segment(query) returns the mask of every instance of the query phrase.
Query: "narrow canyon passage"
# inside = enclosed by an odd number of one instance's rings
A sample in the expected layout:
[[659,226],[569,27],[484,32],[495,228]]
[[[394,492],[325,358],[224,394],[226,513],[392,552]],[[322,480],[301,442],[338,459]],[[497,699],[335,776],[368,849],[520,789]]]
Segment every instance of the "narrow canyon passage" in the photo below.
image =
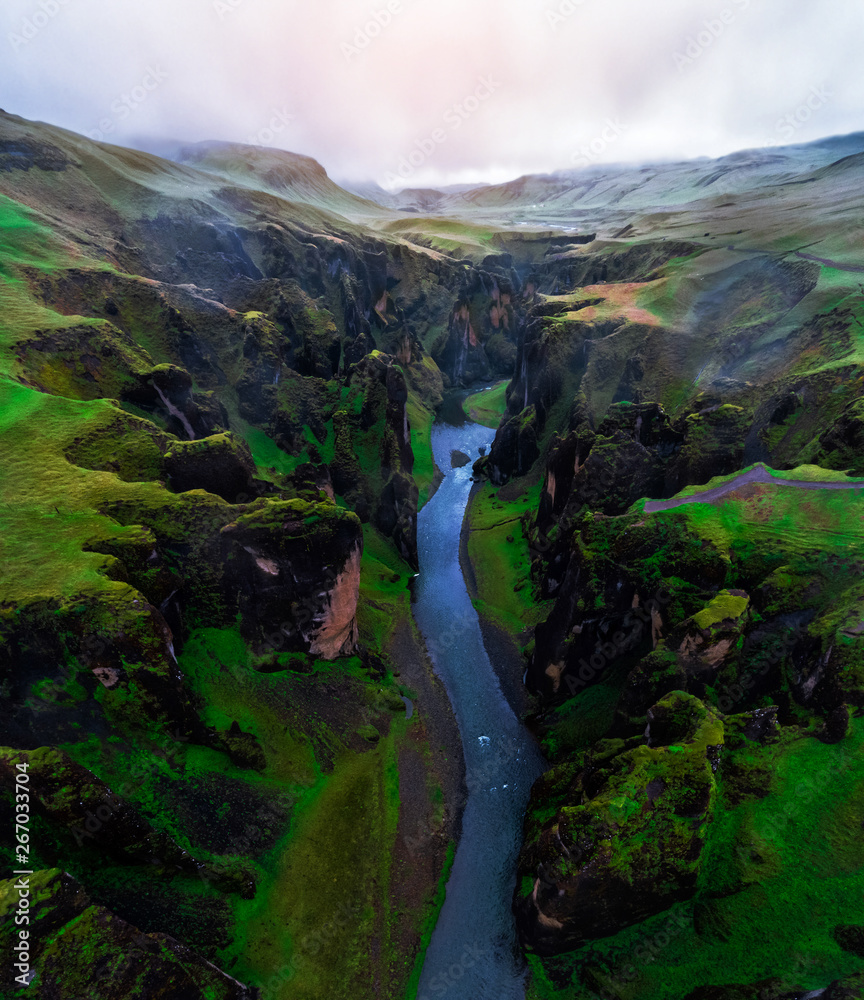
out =
[[418,997],[470,997],[474,1000],[511,1000],[524,997],[524,964],[517,946],[511,904],[515,883],[515,864],[521,844],[523,818],[532,783],[543,771],[543,761],[534,741],[506,702],[483,643],[478,618],[467,591],[459,561],[459,539],[465,509],[471,489],[471,465],[451,470],[451,450],[459,450],[477,459],[481,447],[490,445],[495,431],[469,422],[459,427],[441,423],[435,425],[432,440],[436,463],[447,475],[436,494],[420,513],[418,531],[420,572],[415,593],[414,614],[451,701],[463,740],[468,791],[461,837],[446,892],[446,898],[427,952]]

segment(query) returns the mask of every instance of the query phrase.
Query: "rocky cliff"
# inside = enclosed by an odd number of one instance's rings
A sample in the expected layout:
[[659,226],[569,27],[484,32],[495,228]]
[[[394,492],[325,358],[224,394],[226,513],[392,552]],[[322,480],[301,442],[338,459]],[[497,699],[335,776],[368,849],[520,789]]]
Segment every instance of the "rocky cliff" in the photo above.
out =
[[[766,221],[755,196],[735,202],[735,236],[680,238],[704,206],[668,213],[641,204],[618,236],[558,250],[532,270],[537,296],[523,318],[502,421],[489,454],[474,466],[478,478],[468,547],[484,608],[499,622],[514,622],[532,698],[530,720],[551,766],[532,792],[513,908],[531,968],[530,998],[639,998],[859,995],[860,954],[845,928],[862,923],[859,864],[860,832],[848,809],[860,793],[864,652],[859,646],[861,549],[858,414],[862,369],[857,344],[862,312],[851,240],[852,199],[804,165],[814,203],[799,207],[797,236],[819,230],[817,204],[843,202],[836,260],[797,253],[777,217]],[[780,205],[799,196],[784,188],[772,194]]]
[[[522,316],[534,299],[508,253],[456,254],[419,234],[392,230],[393,216],[341,190],[309,158],[217,144],[191,149],[173,163],[0,113],[0,224],[3,230],[0,349],[0,701],[0,743],[7,761],[34,760],[33,868],[45,872],[43,889],[55,939],[34,963],[46,991],[106,990],[72,959],[64,981],[61,960],[86,927],[128,995],[251,997],[253,988],[293,976],[299,990],[403,992],[460,817],[460,754],[447,700],[411,630],[408,582],[417,568],[416,515],[435,478],[428,433],[443,392],[475,378],[511,375]],[[517,259],[541,257],[554,234],[539,235]],[[403,770],[417,787],[399,804]],[[8,788],[0,798],[2,816],[12,817]],[[352,957],[374,950],[379,958],[360,966]],[[416,858],[417,830],[427,850]]]

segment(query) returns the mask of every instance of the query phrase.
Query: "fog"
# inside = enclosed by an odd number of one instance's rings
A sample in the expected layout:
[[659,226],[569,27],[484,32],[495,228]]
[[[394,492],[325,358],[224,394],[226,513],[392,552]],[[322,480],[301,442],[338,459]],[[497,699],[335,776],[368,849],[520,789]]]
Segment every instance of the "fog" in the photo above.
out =
[[505,180],[519,175],[597,163],[714,156],[744,148],[805,141],[861,129],[864,77],[860,72],[861,7],[853,0],[653,0],[460,0],[122,0],[4,0],[0,12],[0,106],[10,113],[49,122],[111,142],[161,150],[165,141],[229,140],[283,148],[313,156],[337,179],[375,180],[390,187]]

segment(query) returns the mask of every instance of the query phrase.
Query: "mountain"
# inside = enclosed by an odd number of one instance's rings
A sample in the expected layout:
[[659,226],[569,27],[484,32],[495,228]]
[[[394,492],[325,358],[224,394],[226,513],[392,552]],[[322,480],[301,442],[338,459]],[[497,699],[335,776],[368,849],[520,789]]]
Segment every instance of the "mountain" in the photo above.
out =
[[233,183],[272,193],[290,202],[309,204],[351,217],[380,214],[380,207],[364,198],[354,196],[331,181],[323,167],[312,158],[276,149],[210,141],[183,147],[172,157],[179,163],[193,166],[200,170],[220,176]]

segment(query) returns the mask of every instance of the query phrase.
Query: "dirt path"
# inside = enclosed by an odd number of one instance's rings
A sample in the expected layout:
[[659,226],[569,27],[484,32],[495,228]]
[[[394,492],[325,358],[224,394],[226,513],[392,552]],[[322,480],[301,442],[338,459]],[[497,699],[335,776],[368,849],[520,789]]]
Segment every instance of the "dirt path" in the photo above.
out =
[[644,508],[646,513],[660,512],[693,503],[710,503],[750,483],[766,483],[775,485],[817,490],[834,489],[864,489],[864,482],[806,481],[785,479],[772,476],[765,465],[760,463],[753,468],[741,474],[729,482],[719,487],[681,498],[666,500],[648,501]]
[[800,258],[811,261],[820,263],[838,270],[856,273],[864,273],[864,265],[845,264],[829,259],[823,258],[798,251],[795,255]]

